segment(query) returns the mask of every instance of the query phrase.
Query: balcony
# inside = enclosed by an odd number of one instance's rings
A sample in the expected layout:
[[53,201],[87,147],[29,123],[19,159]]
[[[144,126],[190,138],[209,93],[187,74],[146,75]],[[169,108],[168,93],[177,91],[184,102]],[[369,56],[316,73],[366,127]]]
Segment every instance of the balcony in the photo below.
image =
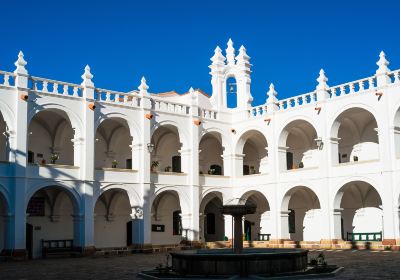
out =
[[203,186],[223,187],[227,187],[230,186],[230,178],[229,176],[217,175],[204,174],[200,174],[199,177],[199,184]]
[[151,172],[151,182],[155,183],[156,184],[179,185],[186,185],[187,183],[187,173],[168,172],[164,172],[156,171],[155,172]]

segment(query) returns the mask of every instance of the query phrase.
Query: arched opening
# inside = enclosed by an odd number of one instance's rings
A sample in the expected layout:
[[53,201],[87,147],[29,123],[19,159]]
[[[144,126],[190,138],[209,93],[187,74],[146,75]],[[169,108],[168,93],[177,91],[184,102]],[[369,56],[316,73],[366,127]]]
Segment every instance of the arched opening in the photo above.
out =
[[181,146],[178,129],[174,126],[170,125],[165,125],[157,128],[154,132],[152,136],[151,142],[154,146],[154,150],[151,156],[151,161],[152,171],[171,172],[179,173],[182,172],[181,161],[181,157],[180,152]]
[[132,143],[132,139],[127,122],[125,120],[118,118],[111,118],[103,121],[97,128],[95,142],[95,165],[97,169],[106,168],[132,169],[132,151],[131,147]]
[[[378,234],[372,235],[374,233],[382,233],[383,227],[383,220],[382,201],[380,195],[374,187],[368,183],[363,181],[352,181],[342,186],[336,194],[334,203],[335,211],[341,213],[340,220],[338,218],[333,222],[336,229],[340,228],[340,233],[343,240],[352,240],[356,241],[360,240],[367,241],[375,241],[383,239],[382,234]],[[365,234],[367,233],[371,234],[369,236]]]
[[227,107],[233,109],[233,108],[237,108],[237,102],[238,104],[237,97],[237,82],[235,78],[233,77],[229,77],[226,81],[226,91]]
[[223,161],[222,156],[224,148],[222,146],[222,139],[220,134],[213,132],[209,132],[202,137],[200,141],[199,148],[199,170],[200,174],[220,175],[224,175],[223,168]]
[[323,218],[320,205],[320,202],[317,196],[310,188],[302,186],[291,188],[284,196],[282,204],[282,211],[288,215],[283,216],[282,223],[282,229],[289,232],[283,232],[283,234],[289,234],[291,240],[296,241],[319,241],[321,238],[321,233],[319,229],[320,225],[323,224]]
[[29,257],[36,258],[41,257],[43,248],[42,241],[49,240],[67,241],[65,245],[72,247],[79,246],[79,226],[74,226],[75,221],[73,217],[78,215],[79,211],[77,202],[71,193],[65,189],[58,186],[48,186],[36,191],[30,199],[26,209],[27,218],[26,235],[26,245]]
[[6,249],[7,235],[7,228],[8,220],[7,222],[8,214],[8,205],[6,199],[2,194],[0,191],[0,252],[1,254],[2,250]]
[[51,164],[74,165],[74,148],[72,140],[74,137],[74,132],[69,119],[66,113],[60,110],[46,109],[46,110],[38,112],[32,119],[29,125],[28,132],[28,163],[37,164]]
[[244,194],[241,199],[246,200],[246,204],[252,204],[257,206],[255,214],[249,214],[244,217],[244,239],[248,241],[265,240],[267,235],[270,236],[271,232],[269,228],[269,224],[271,221],[270,211],[270,207],[268,201],[264,195],[260,192],[256,191],[251,191]]
[[268,145],[267,141],[265,137],[261,132],[254,130],[250,130],[243,134],[240,138],[237,145],[237,152],[243,154],[243,175],[250,175],[264,173],[268,173]]
[[304,120],[296,120],[289,123],[283,130],[280,136],[280,161],[285,164],[281,164],[281,170],[288,170],[301,168],[314,167],[318,166],[319,162],[318,151],[316,141],[317,137],[317,133],[314,127],[308,122]]
[[125,247],[132,244],[132,232],[131,215],[132,211],[128,195],[126,191],[121,189],[110,189],[101,194],[101,195],[96,202],[94,210],[95,217],[94,226],[94,242],[96,248]]
[[9,137],[7,132],[8,130],[7,125],[0,111],[0,162],[4,162],[9,161],[9,157],[10,147],[8,137]]
[[395,114],[394,122],[394,126],[393,131],[394,135],[395,147],[395,155],[398,160],[400,157],[400,107]]
[[379,159],[379,148],[377,130],[378,126],[374,116],[367,110],[360,108],[351,108],[341,113],[336,119],[333,125],[331,133],[333,138],[338,140],[338,144],[334,144],[333,149],[335,153],[337,150],[337,157],[334,157],[335,161],[334,163],[342,163],[362,161],[373,160]]
[[200,206],[200,224],[201,238],[206,242],[224,241],[225,237],[225,230],[224,215],[220,212],[223,205],[221,193],[212,192],[206,195],[203,199]]
[[173,191],[164,191],[155,198],[153,202],[151,211],[152,221],[152,230],[151,239],[153,245],[158,245],[179,244],[182,240],[182,220],[180,202],[179,196],[177,192]]

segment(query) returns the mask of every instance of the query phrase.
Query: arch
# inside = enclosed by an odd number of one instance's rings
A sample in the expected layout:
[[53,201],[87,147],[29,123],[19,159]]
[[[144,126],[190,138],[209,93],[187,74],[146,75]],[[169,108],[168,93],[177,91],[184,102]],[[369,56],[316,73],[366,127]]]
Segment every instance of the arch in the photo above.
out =
[[199,169],[201,173],[205,173],[216,175],[224,175],[223,170],[224,163],[222,157],[224,153],[224,148],[222,144],[223,140],[222,139],[222,135],[218,132],[209,132],[201,136],[199,143]]
[[287,170],[308,167],[316,167],[319,163],[319,155],[316,140],[319,137],[315,126],[307,118],[299,117],[288,121],[280,132],[278,142],[280,167],[282,171]]
[[200,206],[200,217],[199,219],[200,239],[206,242],[219,241],[223,241],[225,238],[225,223],[224,216],[221,212],[220,208],[221,208],[223,204],[223,200],[222,193],[217,191],[213,191],[206,194],[201,201]]
[[209,127],[211,128],[201,129],[199,137],[199,141],[206,135],[210,133],[214,135],[218,135],[218,139],[220,142],[220,143],[224,149],[224,151],[231,151],[231,140],[230,138],[226,136],[226,131],[225,133],[222,129],[215,127]]
[[225,84],[224,90],[227,107],[227,108],[232,109],[234,109],[238,107],[238,86],[237,88],[238,81],[235,74],[230,74],[232,75],[225,75],[224,86]]
[[150,134],[152,139],[155,132],[161,127],[172,128],[172,130],[176,130],[179,140],[182,145],[182,148],[185,148],[190,147],[189,140],[190,139],[188,135],[184,130],[177,122],[170,120],[165,120],[160,122],[154,123],[154,124],[151,128]]
[[[375,188],[368,180],[349,180],[340,186],[336,192],[332,203],[335,211],[341,214],[334,217],[334,231],[337,236],[335,238],[353,241],[359,240],[362,241],[362,237],[358,236],[357,233],[377,233],[381,232],[380,239],[382,241],[383,222],[382,218],[383,214],[382,205],[382,197],[377,188]],[[352,233],[356,234],[353,239]]]
[[110,190],[118,190],[118,189],[122,190],[126,192],[129,198],[130,203],[132,207],[140,207],[143,205],[143,201],[138,193],[131,187],[124,184],[116,184],[112,183],[114,184],[109,184],[101,188],[94,196],[94,201],[97,201],[102,194]]
[[368,106],[346,106],[336,113],[335,118],[330,128],[331,138],[339,141],[332,143],[334,154],[337,150],[338,158],[334,158],[334,163],[341,163],[379,159],[379,138],[376,131],[378,128],[378,123],[374,113]]
[[0,113],[2,116],[7,126],[9,131],[15,131],[14,126],[15,115],[8,105],[2,102],[0,102]]
[[29,125],[30,124],[34,116],[40,112],[44,111],[46,110],[59,112],[63,116],[69,121],[72,127],[75,131],[75,136],[79,136],[74,138],[82,137],[83,126],[83,122],[79,116],[67,107],[63,105],[54,103],[46,103],[48,104],[37,105],[32,108],[33,109],[28,112],[28,117],[27,121]]
[[94,242],[96,248],[125,247],[132,244],[132,227],[131,223],[132,211],[132,202],[128,192],[126,189],[119,188],[116,186],[112,186],[102,191],[94,204],[94,209],[93,209],[95,218],[94,225]]
[[314,190],[306,186],[295,186],[286,191],[282,199],[281,206],[281,213],[287,213],[287,215],[282,215],[281,220],[282,234],[285,236],[290,236],[290,239],[296,241],[318,241],[322,238],[321,231],[315,231],[322,223],[323,225],[324,218],[322,214],[320,200],[318,196]]
[[397,108],[393,115],[393,119],[392,117],[393,123],[393,130],[391,130],[393,134],[392,137],[394,137],[395,151],[395,155],[397,159],[400,158],[400,106],[399,104],[395,107]]
[[12,121],[13,119],[13,115],[7,105],[0,102],[0,161],[11,161],[12,159],[12,152],[14,145],[14,138],[16,137],[13,137],[15,133],[12,128],[11,126],[13,125]]
[[[28,160],[33,163],[35,153],[36,153],[38,163],[45,163],[47,160],[53,163],[56,163],[52,158],[53,154],[58,154],[59,158],[55,160],[60,164],[71,165],[77,164],[75,165],[79,166],[79,147],[73,145],[73,143],[76,139],[80,139],[79,134],[77,135],[76,131],[73,125],[73,121],[67,113],[59,109],[50,108],[38,111],[30,120],[28,130],[28,134],[27,149],[32,157],[28,157]],[[43,137],[46,133],[49,137]]]
[[266,136],[261,130],[251,127],[242,132],[238,139],[236,143],[235,152],[237,154],[243,154],[243,175],[247,175],[263,173],[268,173],[268,142]]
[[94,124],[94,131],[97,131],[98,127],[106,120],[112,119],[119,120],[126,122],[127,125],[131,136],[134,139],[140,139],[140,135],[142,134],[140,127],[135,121],[131,119],[125,114],[124,114],[117,112],[113,112],[111,113],[103,114],[99,115]]
[[183,213],[190,213],[191,211],[190,204],[190,200],[188,196],[185,192],[180,190],[178,187],[170,186],[166,186],[156,190],[152,196],[151,195],[150,204],[152,205],[156,198],[163,194],[164,193],[169,192],[174,193],[179,200],[181,209]]

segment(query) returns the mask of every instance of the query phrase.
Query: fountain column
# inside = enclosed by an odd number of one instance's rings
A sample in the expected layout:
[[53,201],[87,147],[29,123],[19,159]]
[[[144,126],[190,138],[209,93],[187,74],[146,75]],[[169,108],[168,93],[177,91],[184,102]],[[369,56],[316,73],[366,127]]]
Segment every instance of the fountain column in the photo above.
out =
[[242,219],[243,215],[234,215],[234,238],[233,243],[234,253],[241,253],[243,249],[243,232]]

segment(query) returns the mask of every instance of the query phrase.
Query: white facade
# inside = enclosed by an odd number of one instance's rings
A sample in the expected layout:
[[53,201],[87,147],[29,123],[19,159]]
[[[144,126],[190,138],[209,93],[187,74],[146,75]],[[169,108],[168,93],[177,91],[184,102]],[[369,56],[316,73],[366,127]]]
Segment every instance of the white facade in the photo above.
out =
[[[41,255],[41,240],[56,240],[73,239],[74,245],[83,248],[123,247],[132,244],[143,246],[175,244],[185,239],[196,241],[219,241],[232,236],[231,218],[219,215],[219,206],[236,200],[251,201],[257,205],[257,213],[246,217],[246,237],[252,240],[258,239],[258,234],[270,234],[271,243],[282,244],[289,240],[301,242],[334,243],[347,238],[347,233],[382,233],[384,244],[395,245],[400,243],[399,216],[400,178],[400,71],[390,71],[384,52],[380,54],[377,70],[373,76],[334,87],[328,86],[324,70],[319,73],[315,91],[280,101],[272,83],[263,106],[252,107],[250,59],[243,46],[236,53],[230,40],[225,57],[218,46],[211,60],[212,92],[211,98],[200,90],[191,90],[182,96],[175,93],[151,94],[144,78],[137,90],[126,93],[96,88],[88,65],[82,77],[83,82],[79,85],[35,77],[28,73],[23,54],[19,54],[14,72],[0,71],[0,213],[0,251],[25,252],[27,236],[26,224],[32,225],[31,237],[33,258]],[[230,77],[236,79],[237,108],[227,108],[227,81]],[[60,156],[53,165],[50,158],[56,154]]]

